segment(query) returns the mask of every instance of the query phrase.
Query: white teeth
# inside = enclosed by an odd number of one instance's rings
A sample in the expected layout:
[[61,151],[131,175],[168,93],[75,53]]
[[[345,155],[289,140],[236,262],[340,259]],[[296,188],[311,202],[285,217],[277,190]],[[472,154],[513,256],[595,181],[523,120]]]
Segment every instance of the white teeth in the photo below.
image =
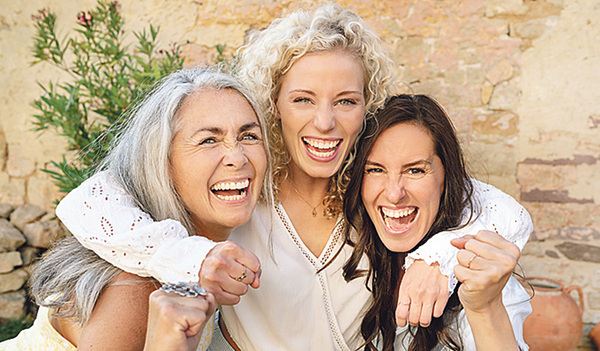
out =
[[212,186],[211,190],[217,191],[222,190],[222,191],[231,190],[238,190],[245,189],[249,184],[249,179],[245,179],[245,180],[237,182],[228,182],[218,183]]
[[225,195],[215,194],[215,196],[222,200],[227,201],[234,201],[243,199],[246,195],[246,191],[242,191],[241,194],[237,195]]
[[385,217],[398,218],[405,217],[411,214],[417,209],[413,207],[413,208],[405,210],[392,210],[388,208],[383,208],[382,206],[382,211]]
[[336,151],[334,148],[334,150],[327,152],[320,152],[312,150],[310,150],[308,151],[315,155],[319,157],[323,157],[323,158],[332,156],[335,152]]
[[303,138],[303,141],[315,148],[322,149],[329,149],[337,147],[341,141],[341,139],[328,141],[319,139],[315,139]]

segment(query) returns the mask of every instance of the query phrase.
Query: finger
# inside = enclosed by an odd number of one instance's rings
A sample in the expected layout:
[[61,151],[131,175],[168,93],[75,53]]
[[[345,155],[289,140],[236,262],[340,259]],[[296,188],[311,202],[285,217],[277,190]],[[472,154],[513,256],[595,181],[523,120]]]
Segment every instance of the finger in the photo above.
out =
[[419,320],[419,325],[422,327],[427,327],[430,325],[432,318],[433,311],[433,307],[434,303],[432,302],[430,303],[425,303],[422,305],[421,312]]
[[434,304],[433,313],[433,317],[437,318],[441,317],[443,313],[449,299],[450,295],[451,294],[447,291],[441,293],[440,294]]
[[400,302],[402,303],[398,303],[396,310],[396,322],[398,326],[402,327],[406,326],[409,312],[410,304],[410,302],[403,302],[405,303]]
[[422,306],[420,302],[411,301],[411,302],[409,310],[408,320],[409,324],[413,326],[417,326],[419,323],[421,312]]
[[245,249],[238,245],[236,253],[235,260],[240,264],[246,267],[253,272],[257,272],[260,268],[260,261],[256,255],[250,251]]
[[250,286],[256,289],[260,287],[260,277],[262,273],[262,269],[260,267],[259,269],[255,274],[254,272],[254,277],[251,283],[250,282]]
[[[233,268],[234,273],[230,273],[230,277],[237,281],[242,283],[247,284],[248,280],[252,281],[253,279],[253,272],[249,270],[246,266],[239,264],[234,267]],[[241,271],[241,273],[235,273],[236,271],[239,272]],[[252,275],[251,277],[249,276]]]
[[[516,262],[520,256],[520,251],[517,246],[509,242],[505,242],[504,247],[497,247],[492,244],[477,240],[470,240],[465,246],[465,250],[473,253],[485,260],[492,262],[497,262],[503,265],[509,265],[516,264]],[[477,261],[482,262],[478,258]],[[472,263],[470,267],[474,267]],[[480,263],[478,266],[481,267]]]
[[457,254],[457,260],[460,266],[464,267],[468,269],[476,270],[482,267],[475,261],[482,260],[483,258],[474,252],[464,249],[466,250],[460,250]]
[[242,295],[233,294],[226,291],[222,291],[217,294],[215,294],[214,293],[217,304],[222,305],[235,305],[239,302],[241,298],[239,297]]
[[458,238],[455,238],[451,240],[451,245],[459,249],[464,249],[464,247],[466,243],[468,240],[462,237]]
[[508,240],[502,236],[495,232],[484,230],[479,231],[476,237],[476,240],[481,242],[486,243],[494,247],[508,252],[514,256],[518,258],[521,252],[518,246]]
[[464,236],[457,238],[451,240],[451,244],[455,247],[459,249],[464,249],[464,246],[468,240],[475,239],[476,237],[472,235],[464,235]]

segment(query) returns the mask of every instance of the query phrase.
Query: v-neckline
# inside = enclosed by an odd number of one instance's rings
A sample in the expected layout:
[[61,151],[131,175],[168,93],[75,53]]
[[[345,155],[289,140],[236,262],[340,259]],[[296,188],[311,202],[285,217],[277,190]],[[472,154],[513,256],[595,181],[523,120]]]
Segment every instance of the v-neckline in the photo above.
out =
[[309,250],[300,237],[292,223],[292,222],[281,203],[277,203],[275,206],[275,210],[283,225],[293,241],[300,251],[317,270],[326,264],[335,254],[343,244],[344,221],[341,215],[339,216],[332,232],[329,237],[325,246],[318,257]]

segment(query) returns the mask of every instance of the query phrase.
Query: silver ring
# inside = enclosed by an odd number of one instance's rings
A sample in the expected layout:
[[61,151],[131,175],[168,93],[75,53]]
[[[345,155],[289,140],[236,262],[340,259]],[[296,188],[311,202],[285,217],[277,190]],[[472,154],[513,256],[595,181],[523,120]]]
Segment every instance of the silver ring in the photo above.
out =
[[246,268],[247,267],[243,266],[243,272],[241,276],[234,279],[237,280],[239,282],[243,281],[243,279],[245,279],[247,277],[246,272]]
[[402,305],[408,305],[412,304],[409,302],[407,303],[399,303]]
[[206,297],[207,294],[206,290],[199,285],[198,284],[194,284],[190,286],[184,282],[175,283],[163,284],[160,289],[167,292],[173,292],[185,297],[195,297],[199,296]]
[[468,262],[466,266],[466,267],[470,269],[471,264],[476,257],[478,257],[478,255],[474,254],[474,255]]

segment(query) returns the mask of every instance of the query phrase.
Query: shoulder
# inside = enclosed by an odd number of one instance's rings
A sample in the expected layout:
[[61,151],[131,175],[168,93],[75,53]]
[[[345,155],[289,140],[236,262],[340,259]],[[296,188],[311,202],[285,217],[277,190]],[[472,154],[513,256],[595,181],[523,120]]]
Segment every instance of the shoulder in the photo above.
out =
[[150,293],[160,287],[154,279],[144,278],[123,271],[103,290],[93,310],[89,320],[83,329],[79,345],[86,349],[90,347],[102,349],[106,346],[115,349],[142,349],[145,336],[148,312],[149,298]]

